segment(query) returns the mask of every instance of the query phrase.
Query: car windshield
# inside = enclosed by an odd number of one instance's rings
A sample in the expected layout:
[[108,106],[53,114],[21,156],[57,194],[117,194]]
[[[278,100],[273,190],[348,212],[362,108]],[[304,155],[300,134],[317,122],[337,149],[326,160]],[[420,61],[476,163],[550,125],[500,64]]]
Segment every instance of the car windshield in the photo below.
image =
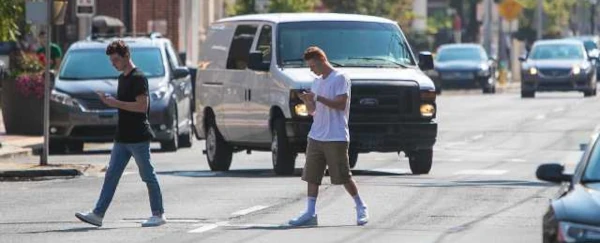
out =
[[[104,49],[83,49],[70,51],[66,57],[60,72],[59,78],[65,80],[78,80],[101,79],[114,79],[118,77],[120,73],[113,67]],[[162,60],[161,52],[159,48],[131,48],[131,58],[140,71],[141,69],[147,77],[157,77],[164,76],[165,72]]]
[[572,60],[583,59],[585,55],[580,45],[570,44],[541,44],[543,45],[538,45],[533,48],[531,52],[530,59],[537,60],[546,60],[557,59]]
[[315,45],[321,48],[326,52],[328,59],[338,66],[369,67],[381,66],[402,68],[415,65],[413,55],[400,29],[395,24],[364,22],[334,21],[321,21],[319,22],[306,22],[282,23],[279,28],[277,45],[278,53],[278,65],[283,66],[303,67],[307,65],[302,59],[303,53],[307,47]]
[[593,50],[598,49],[597,45],[596,45],[595,41],[591,40],[587,40],[583,42],[585,47],[586,51],[590,51]]
[[596,141],[589,157],[589,160],[584,173],[582,180],[585,181],[599,181],[600,179],[600,142]]
[[440,62],[457,61],[465,61],[463,60],[478,61],[485,60],[487,55],[478,48],[474,47],[455,47],[453,48],[441,48],[437,54],[436,61]]

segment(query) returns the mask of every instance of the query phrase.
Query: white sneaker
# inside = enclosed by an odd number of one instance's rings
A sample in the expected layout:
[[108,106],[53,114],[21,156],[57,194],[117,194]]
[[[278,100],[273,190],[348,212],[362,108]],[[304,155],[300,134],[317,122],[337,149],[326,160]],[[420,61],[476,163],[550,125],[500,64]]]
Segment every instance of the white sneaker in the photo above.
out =
[[74,215],[78,218],[78,219],[86,223],[94,225],[100,227],[102,226],[103,217],[99,216],[92,212],[80,213],[79,212]]
[[369,219],[368,210],[366,206],[362,207],[356,207],[357,217],[357,225],[361,226],[367,224]]
[[294,226],[314,226],[318,225],[318,218],[316,214],[312,215],[305,213],[300,216],[289,221],[289,225]]
[[154,227],[163,225],[167,223],[166,219],[167,218],[163,215],[159,216],[153,216],[151,217],[147,220],[143,222],[142,223],[142,227]]

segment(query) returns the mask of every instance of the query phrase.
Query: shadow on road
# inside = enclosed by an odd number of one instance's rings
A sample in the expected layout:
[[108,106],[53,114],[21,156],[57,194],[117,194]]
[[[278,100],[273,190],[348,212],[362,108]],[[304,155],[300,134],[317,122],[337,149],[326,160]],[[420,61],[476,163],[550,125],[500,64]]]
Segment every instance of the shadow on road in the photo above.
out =
[[[275,174],[272,169],[254,169],[232,170],[224,172],[218,171],[198,170],[200,171],[165,171],[157,172],[157,174],[162,175],[167,175],[185,177],[244,177],[257,178],[280,177],[296,177],[301,176],[302,172],[302,168],[297,168],[292,175],[283,176]],[[388,171],[366,170],[352,170],[352,174],[355,176],[385,176],[412,175],[411,173],[405,172],[392,172]]]
[[91,227],[79,227],[66,229],[50,230],[36,231],[24,232],[18,233],[21,234],[36,234],[55,233],[77,233],[93,231],[102,231],[116,229],[118,228],[95,227],[89,226]]

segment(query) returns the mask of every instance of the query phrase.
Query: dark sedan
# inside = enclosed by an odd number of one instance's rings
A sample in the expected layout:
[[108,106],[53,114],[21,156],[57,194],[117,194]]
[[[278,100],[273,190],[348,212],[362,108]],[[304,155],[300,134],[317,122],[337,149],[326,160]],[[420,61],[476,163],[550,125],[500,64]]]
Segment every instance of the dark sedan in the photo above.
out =
[[559,164],[545,164],[538,167],[536,175],[541,180],[558,183],[562,183],[559,193],[557,198],[552,200],[543,218],[543,242],[547,243],[556,242],[600,242],[600,144],[598,141],[598,133],[592,139],[581,160],[575,170],[574,174],[568,174],[564,172],[564,167]]
[[522,64],[521,75],[521,95],[525,98],[530,98],[535,96],[535,92],[552,91],[578,91],[583,92],[585,97],[596,96],[596,71],[595,67],[596,57],[590,57],[585,50],[584,44],[576,40],[543,40],[535,42],[528,57],[521,57]]
[[484,93],[495,93],[496,87],[496,72],[495,61],[487,55],[481,45],[473,44],[445,44],[438,48],[435,60],[435,70],[429,73],[436,86],[436,90],[439,94],[443,88],[457,87],[464,88],[481,88]]
[[[581,41],[582,41],[589,56],[592,57],[600,57],[600,51],[599,47],[600,41],[600,37],[596,36],[576,36],[569,38]],[[600,62],[596,62],[596,72],[600,74]],[[597,74],[597,80],[600,78],[599,74],[598,76]]]

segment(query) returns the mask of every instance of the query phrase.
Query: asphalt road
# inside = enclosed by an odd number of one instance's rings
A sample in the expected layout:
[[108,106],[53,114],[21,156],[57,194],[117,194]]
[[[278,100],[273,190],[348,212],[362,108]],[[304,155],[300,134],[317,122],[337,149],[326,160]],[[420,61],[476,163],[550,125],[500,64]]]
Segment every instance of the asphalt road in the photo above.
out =
[[[192,149],[182,149],[176,153],[154,153],[153,157],[162,187],[168,224],[157,228],[141,228],[139,223],[150,215],[147,191],[137,173],[135,163],[131,162],[121,182],[101,229],[79,222],[74,216],[74,212],[92,209],[102,184],[102,174],[92,174],[74,179],[27,182],[0,182],[0,242],[306,242],[540,242],[542,216],[550,199],[557,191],[557,186],[535,180],[535,170],[541,163],[562,162],[572,168],[579,158],[579,144],[586,142],[600,120],[600,104],[598,98],[584,98],[580,93],[539,93],[535,99],[521,99],[518,92],[483,95],[478,92],[447,91],[438,98],[439,139],[434,150],[434,164],[430,175],[411,176],[407,158],[393,153],[379,153],[361,154],[354,172],[362,196],[370,208],[371,220],[365,227],[356,226],[353,201],[340,186],[332,186],[326,177],[317,205],[320,226],[307,228],[289,228],[285,223],[305,208],[305,184],[299,178],[304,156],[298,156],[296,176],[276,177],[271,171],[270,153],[235,154],[230,173],[212,173],[202,152],[205,143],[197,141]],[[108,161],[110,144],[87,145],[83,154],[50,157],[50,163],[83,163],[101,166]],[[37,157],[18,159],[23,162],[37,162]]]

